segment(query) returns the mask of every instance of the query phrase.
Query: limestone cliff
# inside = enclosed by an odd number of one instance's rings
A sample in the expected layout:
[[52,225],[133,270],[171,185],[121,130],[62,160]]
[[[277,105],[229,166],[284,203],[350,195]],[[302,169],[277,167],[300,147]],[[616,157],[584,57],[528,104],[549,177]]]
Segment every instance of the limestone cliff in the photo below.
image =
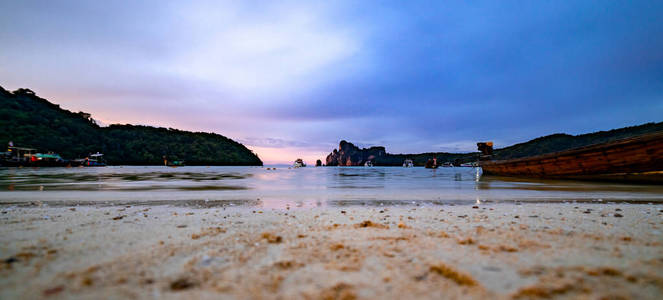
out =
[[373,147],[361,149],[353,144],[343,140],[339,144],[339,149],[334,149],[326,158],[326,166],[361,166],[368,161],[375,161],[375,160],[386,156],[386,152],[385,147]]
[[344,140],[340,142],[338,149],[334,149],[326,158],[326,166],[363,166],[367,161],[371,161],[374,166],[402,166],[404,161],[407,159],[413,160],[415,166],[423,166],[429,159],[437,158],[440,163],[450,161],[448,162],[458,161],[459,163],[476,161],[476,153],[445,153],[441,152],[435,153],[407,154],[391,154],[387,153],[385,147],[380,146],[376,146],[368,148],[360,148]]

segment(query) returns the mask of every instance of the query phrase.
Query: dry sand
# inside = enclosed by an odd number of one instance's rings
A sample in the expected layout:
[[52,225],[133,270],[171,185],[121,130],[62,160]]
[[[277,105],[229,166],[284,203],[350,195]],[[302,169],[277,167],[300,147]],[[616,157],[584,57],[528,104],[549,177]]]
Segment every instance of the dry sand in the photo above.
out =
[[663,205],[605,204],[488,204],[476,206],[425,206],[364,207],[360,206],[270,210],[247,207],[194,208],[165,206],[2,207],[0,217],[0,299],[116,298],[342,299],[539,298],[605,298],[662,299],[663,292]]

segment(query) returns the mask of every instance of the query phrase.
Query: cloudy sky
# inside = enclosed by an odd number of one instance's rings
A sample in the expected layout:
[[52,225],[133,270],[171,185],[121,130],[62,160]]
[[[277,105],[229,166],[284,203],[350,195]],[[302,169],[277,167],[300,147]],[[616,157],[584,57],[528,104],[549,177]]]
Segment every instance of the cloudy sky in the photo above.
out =
[[67,109],[88,112],[104,123],[132,123],[219,133],[244,143],[268,163],[290,162],[299,156],[310,162],[325,156],[342,138],[362,146],[383,145],[392,153],[475,150],[475,141],[494,140],[499,147],[558,132],[576,134],[663,120],[663,1],[227,1],[20,1],[0,1],[0,86],[12,90],[25,86]]

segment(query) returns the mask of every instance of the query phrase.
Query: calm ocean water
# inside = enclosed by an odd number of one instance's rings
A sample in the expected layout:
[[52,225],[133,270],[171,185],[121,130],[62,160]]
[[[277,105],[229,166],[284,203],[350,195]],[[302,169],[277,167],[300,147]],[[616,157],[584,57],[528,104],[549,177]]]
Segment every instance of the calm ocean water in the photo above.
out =
[[280,166],[275,170],[268,170],[264,167],[207,167],[117,166],[97,168],[0,168],[0,205],[16,205],[42,203],[50,205],[161,204],[190,205],[200,206],[243,205],[269,208],[358,205],[404,205],[471,204],[489,202],[540,202],[544,201],[565,202],[663,202],[663,187],[651,185],[635,185],[570,181],[544,181],[480,176],[476,168],[441,168],[435,170],[420,168],[382,167],[310,167],[295,169]]

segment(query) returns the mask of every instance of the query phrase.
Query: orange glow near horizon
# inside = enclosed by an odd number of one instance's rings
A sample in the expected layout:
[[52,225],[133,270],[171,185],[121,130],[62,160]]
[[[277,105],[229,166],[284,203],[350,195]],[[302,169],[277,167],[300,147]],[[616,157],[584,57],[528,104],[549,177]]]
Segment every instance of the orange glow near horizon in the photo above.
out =
[[[298,158],[302,158],[307,165],[314,166],[317,159],[324,161],[328,153],[318,151],[292,147],[275,148],[269,147],[262,147],[243,144],[249,149],[258,155],[265,165],[276,164],[291,164]],[[124,119],[104,118],[103,117],[98,119],[105,125],[116,124],[129,124],[138,125],[141,123],[129,118]],[[177,124],[164,124],[164,122],[155,122],[156,124],[141,124],[144,125],[163,127],[173,127],[181,130],[196,131],[205,131],[203,130],[198,130]],[[238,141],[234,137],[233,140]]]
[[298,158],[302,158],[307,165],[314,166],[317,159],[324,161],[327,154],[322,153],[318,151],[309,151],[299,148],[286,147],[282,148],[275,148],[261,147],[246,145],[250,149],[257,154],[264,164],[291,164]]

